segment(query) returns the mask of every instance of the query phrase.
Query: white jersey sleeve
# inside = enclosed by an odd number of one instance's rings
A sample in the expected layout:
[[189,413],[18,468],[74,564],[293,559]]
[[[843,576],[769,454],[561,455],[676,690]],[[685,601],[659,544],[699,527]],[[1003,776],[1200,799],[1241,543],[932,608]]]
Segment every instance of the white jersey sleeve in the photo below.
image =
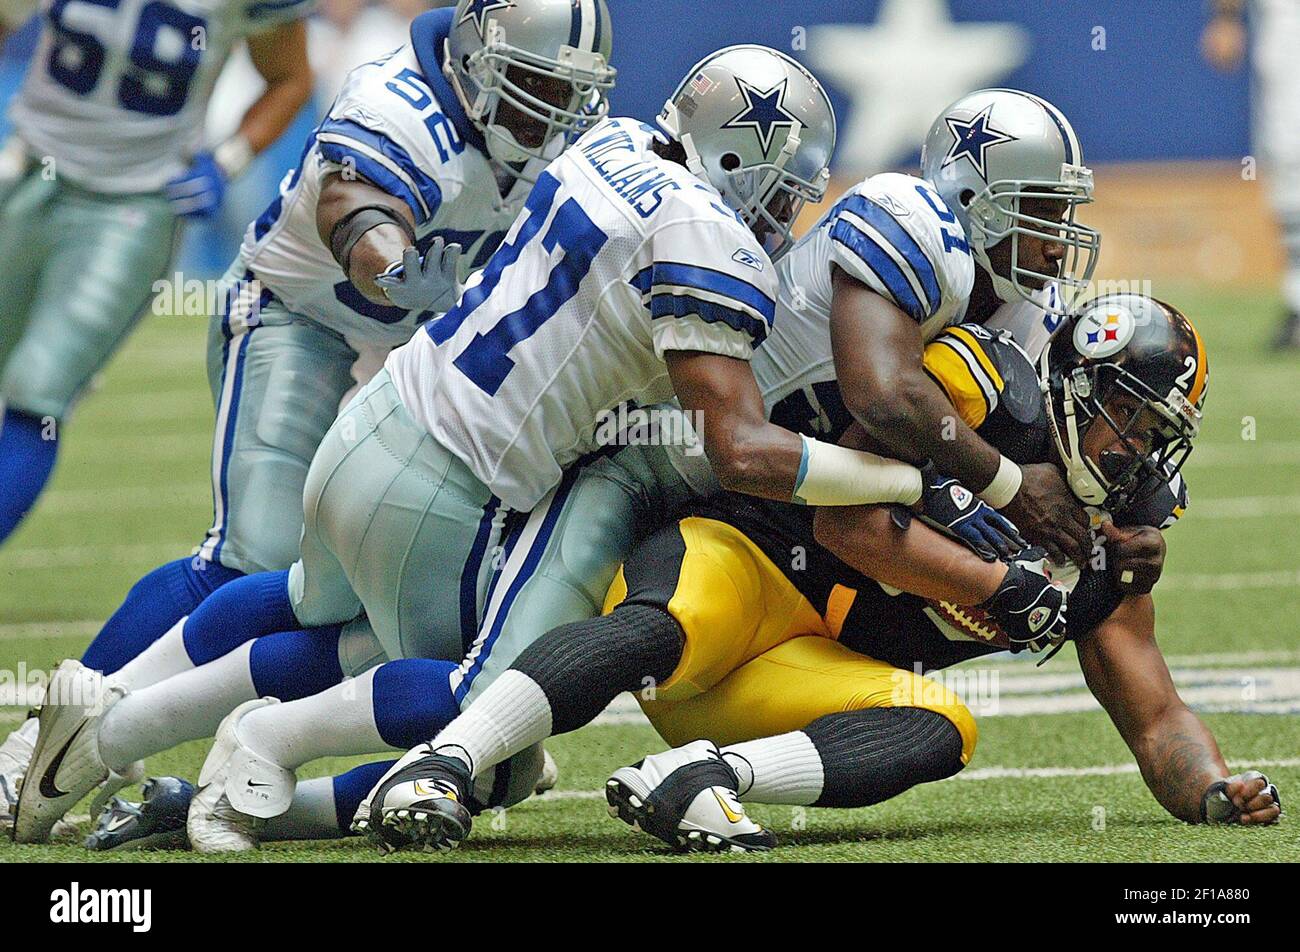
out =
[[702,217],[693,203],[680,202],[681,208],[648,238],[653,264],[638,276],[639,285],[649,296],[652,336],[656,357],[670,350],[703,351],[748,360],[769,334],[774,317],[777,288],[776,271],[748,229],[728,214]]
[[322,161],[317,171],[321,177],[331,172],[355,173],[408,205],[418,226],[433,218],[444,201],[454,201],[461,185],[458,175],[448,182],[449,163],[431,161],[430,130],[422,123],[422,109],[432,101],[428,87],[413,70],[396,71],[380,67],[359,69],[350,74],[343,89],[317,133],[317,145]]
[[973,286],[974,262],[960,222],[931,186],[917,177],[886,172],[869,178],[854,188],[835,205],[822,226],[828,228],[832,262],[894,304],[933,333],[961,318]]

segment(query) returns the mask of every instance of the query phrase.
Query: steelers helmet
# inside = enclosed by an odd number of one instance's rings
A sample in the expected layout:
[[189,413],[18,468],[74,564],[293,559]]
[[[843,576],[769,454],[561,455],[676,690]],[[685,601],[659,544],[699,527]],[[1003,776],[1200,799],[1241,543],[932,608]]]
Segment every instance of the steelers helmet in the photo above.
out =
[[1081,501],[1115,512],[1133,499],[1152,477],[1167,482],[1183,467],[1198,432],[1207,388],[1208,356],[1198,331],[1177,308],[1141,294],[1111,294],[1093,299],[1061,328],[1041,357],[1040,382],[1045,394],[1049,424],[1071,488]]
[[711,185],[753,231],[774,261],[792,247],[791,229],[805,202],[821,202],[829,182],[829,165],[836,139],[836,122],[832,106],[821,84],[808,70],[784,53],[759,45],[737,45],[717,51],[695,65],[668,100],[658,118],[658,125],[685,150],[687,169]]
[[[535,158],[552,159],[580,134],[605,116],[616,72],[609,64],[612,45],[612,24],[605,0],[458,0],[446,46],[444,73],[471,121],[482,133],[491,159],[516,176],[519,170],[510,168]],[[528,129],[521,142],[518,132],[521,125]]]
[[[965,230],[974,258],[991,278],[995,294],[1006,303],[1025,298],[1053,313],[1067,314],[1082,295],[1092,275],[1100,246],[1099,233],[1075,221],[1077,206],[1093,201],[1093,172],[1083,165],[1082,149],[1071,125],[1058,108],[1037,96],[1011,89],[984,89],[963,96],[943,111],[930,128],[922,150],[922,173],[952,209]],[[1019,265],[1019,238],[1024,235],[1060,242],[1067,248],[1059,275],[1040,272]],[[1053,221],[1024,214],[1021,206],[1024,198],[1054,198],[1066,203],[1062,219]],[[1009,238],[1011,267],[1008,275],[998,274],[990,262],[988,249]],[[1034,299],[1035,292],[1049,282],[1057,282],[1060,293],[1055,300]]]

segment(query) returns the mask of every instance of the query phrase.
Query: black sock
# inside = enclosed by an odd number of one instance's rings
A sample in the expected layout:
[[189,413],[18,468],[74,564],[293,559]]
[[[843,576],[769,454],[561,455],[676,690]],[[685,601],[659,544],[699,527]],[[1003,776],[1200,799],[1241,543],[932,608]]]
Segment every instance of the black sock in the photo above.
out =
[[679,663],[685,641],[679,623],[662,609],[627,603],[605,616],[568,624],[552,630],[520,654],[513,667],[540,685],[552,709],[552,734],[566,733],[589,723],[621,692],[640,690],[649,678],[652,683],[666,681]]
[[954,724],[942,715],[923,708],[870,708],[825,715],[803,730],[817,750],[823,762],[824,782],[821,796],[814,805],[826,807],[858,807],[877,803],[898,795],[918,783],[940,780],[961,770],[962,737]]

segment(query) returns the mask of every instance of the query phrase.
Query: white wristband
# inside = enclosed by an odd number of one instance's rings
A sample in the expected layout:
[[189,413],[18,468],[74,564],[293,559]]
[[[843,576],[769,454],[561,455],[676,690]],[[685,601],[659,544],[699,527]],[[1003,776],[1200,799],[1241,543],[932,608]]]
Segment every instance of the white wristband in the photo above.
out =
[[1023,474],[1019,466],[1005,456],[1001,456],[998,472],[989,484],[977,494],[986,503],[995,509],[1001,509],[1009,503],[1019,491],[1023,478]]
[[794,499],[814,506],[892,503],[914,504],[919,500],[923,486],[920,470],[900,461],[883,458],[875,454],[823,442],[803,436],[803,458],[794,493]]
[[243,135],[237,134],[221,143],[213,152],[213,159],[226,175],[227,179],[233,179],[243,172],[252,161],[255,156],[252,146]]

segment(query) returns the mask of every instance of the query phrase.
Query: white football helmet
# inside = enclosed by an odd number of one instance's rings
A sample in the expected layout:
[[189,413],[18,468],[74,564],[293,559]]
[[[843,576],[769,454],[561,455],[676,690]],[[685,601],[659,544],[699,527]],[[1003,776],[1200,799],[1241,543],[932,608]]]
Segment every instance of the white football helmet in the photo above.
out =
[[685,150],[688,169],[719,191],[726,205],[738,213],[775,261],[792,246],[791,229],[805,202],[821,202],[829,182],[828,166],[835,146],[836,124],[833,109],[822,86],[809,71],[786,54],[758,45],[738,45],[715,52],[693,67],[667,102],[657,120],[661,128]]
[[[1091,279],[1100,245],[1099,233],[1075,221],[1077,206],[1092,202],[1093,179],[1091,170],[1084,166],[1080,145],[1070,123],[1054,105],[1036,96],[1012,89],[986,89],[967,94],[945,109],[930,128],[922,152],[922,175],[934,186],[965,228],[974,258],[989,275],[995,292],[1002,301],[1011,302],[1023,298],[1054,313],[1069,313]],[[1019,264],[1019,238],[1021,234],[1063,243],[1067,249],[1059,274],[1036,272]],[[1030,217],[1021,210],[1022,198],[1056,198],[1067,204],[1060,221]],[[987,250],[1010,237],[1011,274],[997,274],[990,262]],[[1033,298],[1044,283],[1057,282],[1060,292],[1053,303]]]
[[[612,46],[612,24],[605,0],[458,0],[444,58],[444,73],[471,121],[482,131],[491,158],[515,175],[519,171],[509,168],[534,158],[550,159],[608,112],[608,92],[614,86],[616,70],[608,64]],[[502,121],[512,110],[534,121],[537,128],[520,140],[517,131]],[[560,81],[567,89],[567,98],[539,96],[535,78]]]

